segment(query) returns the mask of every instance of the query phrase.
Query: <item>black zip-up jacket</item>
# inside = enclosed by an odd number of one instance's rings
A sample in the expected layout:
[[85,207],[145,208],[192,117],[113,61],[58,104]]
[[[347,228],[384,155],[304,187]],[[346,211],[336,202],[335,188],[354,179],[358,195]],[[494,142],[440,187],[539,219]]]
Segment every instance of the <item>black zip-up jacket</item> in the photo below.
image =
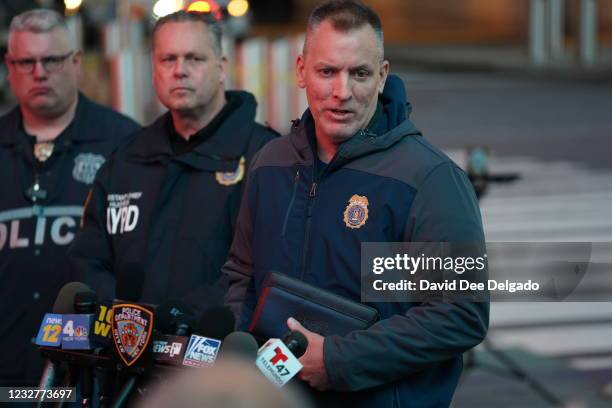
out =
[[[252,164],[229,258],[223,269],[230,282],[225,302],[240,318],[239,328],[246,328],[253,316],[257,299],[262,295],[264,280],[270,271],[278,271],[355,301],[361,301],[361,244],[368,242],[420,242],[485,243],[479,209],[473,189],[464,172],[445,155],[426,141],[405,115],[405,100],[397,101],[382,98],[382,114],[374,125],[379,131],[361,130],[342,144],[324,171],[317,171],[313,116],[307,111],[287,136],[274,140],[259,152]],[[481,342],[487,332],[489,312],[488,303],[460,301],[454,303],[432,300],[425,302],[381,302],[370,304],[378,309],[381,320],[366,330],[353,331],[345,336],[331,335],[324,339],[324,360],[331,387],[326,393],[309,390],[319,406],[442,408],[449,405],[462,370],[462,353]],[[285,321],[279,321],[276,331],[287,330]]]
[[166,113],[151,125],[143,129],[114,153],[98,175],[88,204],[85,211],[83,227],[71,248],[71,258],[77,270],[102,298],[114,297],[115,278],[135,279],[133,269],[135,264],[144,270],[141,301],[158,304],[170,299],[180,298],[194,303],[202,309],[222,303],[223,285],[218,284],[221,268],[227,256],[239,207],[246,167],[257,150],[278,134],[273,130],[255,123],[256,101],[250,93],[232,90],[226,94],[228,99],[238,98],[240,102],[204,141],[187,153],[176,155],[171,146],[169,128],[170,114]]
[[[136,122],[108,108],[95,103],[80,94],[73,122],[55,139],[54,153],[42,164],[36,163],[32,152],[33,143],[23,129],[20,109],[16,107],[0,119],[0,316],[0,385],[38,385],[42,364],[39,352],[32,342],[35,337],[44,314],[51,311],[58,292],[65,283],[76,280],[69,267],[67,251],[78,229],[82,212],[82,205],[98,169],[124,137],[140,128]],[[36,203],[31,200],[35,172],[39,178],[40,190]]]

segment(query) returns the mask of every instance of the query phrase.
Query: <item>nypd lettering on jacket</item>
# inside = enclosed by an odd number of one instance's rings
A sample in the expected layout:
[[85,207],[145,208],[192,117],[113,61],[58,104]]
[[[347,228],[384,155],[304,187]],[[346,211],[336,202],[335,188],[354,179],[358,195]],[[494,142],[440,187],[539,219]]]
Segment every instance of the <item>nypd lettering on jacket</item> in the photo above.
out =
[[129,192],[131,193],[117,194],[110,194],[106,197],[108,202],[107,209],[107,230],[110,235],[121,234],[128,232],[133,231],[137,225],[140,212],[139,207],[132,202],[139,199],[142,197],[142,192]]
[[49,240],[56,245],[65,246],[71,243],[78,228],[82,211],[82,206],[31,206],[0,211],[0,250],[36,247],[43,246]]

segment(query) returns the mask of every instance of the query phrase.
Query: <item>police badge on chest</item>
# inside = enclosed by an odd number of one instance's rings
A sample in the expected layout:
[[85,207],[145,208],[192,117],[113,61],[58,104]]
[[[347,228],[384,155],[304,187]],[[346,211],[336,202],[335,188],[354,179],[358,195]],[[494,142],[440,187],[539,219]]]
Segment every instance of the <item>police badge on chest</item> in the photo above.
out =
[[90,153],[80,153],[74,158],[75,164],[72,174],[74,179],[85,184],[92,184],[99,169],[105,161],[105,158],[101,155]]

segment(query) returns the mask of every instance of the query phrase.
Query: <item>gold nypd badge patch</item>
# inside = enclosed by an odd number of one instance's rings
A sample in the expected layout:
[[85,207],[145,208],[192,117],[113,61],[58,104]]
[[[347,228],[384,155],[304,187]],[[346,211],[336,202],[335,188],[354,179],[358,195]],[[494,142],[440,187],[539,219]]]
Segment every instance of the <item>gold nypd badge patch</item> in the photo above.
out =
[[366,196],[353,195],[350,199],[348,204],[344,212],[344,219],[345,225],[349,228],[356,229],[362,227],[366,222],[368,218],[368,200]]
[[215,177],[218,183],[225,186],[228,186],[236,184],[242,180],[244,176],[245,170],[245,159],[243,155],[240,159],[238,167],[235,172],[216,172]]

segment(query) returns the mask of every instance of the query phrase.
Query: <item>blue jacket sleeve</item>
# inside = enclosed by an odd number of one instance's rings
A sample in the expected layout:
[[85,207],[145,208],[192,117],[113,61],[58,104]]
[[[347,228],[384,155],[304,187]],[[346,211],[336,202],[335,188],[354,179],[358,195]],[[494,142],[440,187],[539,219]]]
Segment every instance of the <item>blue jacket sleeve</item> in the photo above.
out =
[[[236,223],[234,236],[227,260],[222,269],[222,273],[228,283],[228,288],[224,298],[224,303],[233,313],[236,319],[238,330],[246,330],[255,307],[256,297],[253,276],[253,250],[252,246],[253,234],[253,221],[251,215],[251,207],[254,203],[256,198],[256,186],[252,171],[253,165],[249,171]],[[253,164],[256,162],[257,153],[253,159]]]
[[[353,391],[372,387],[395,381],[442,361],[458,357],[464,352],[480,343],[484,338],[488,328],[489,306],[487,302],[458,301],[454,302],[433,300],[407,308],[405,314],[396,314],[375,324],[367,330],[355,331],[345,336],[327,336],[324,342],[324,356],[329,378],[333,389],[345,391]],[[404,242],[473,242],[484,243],[484,236],[478,204],[472,186],[463,171],[450,162],[445,162],[432,169],[418,188],[404,233]]]

